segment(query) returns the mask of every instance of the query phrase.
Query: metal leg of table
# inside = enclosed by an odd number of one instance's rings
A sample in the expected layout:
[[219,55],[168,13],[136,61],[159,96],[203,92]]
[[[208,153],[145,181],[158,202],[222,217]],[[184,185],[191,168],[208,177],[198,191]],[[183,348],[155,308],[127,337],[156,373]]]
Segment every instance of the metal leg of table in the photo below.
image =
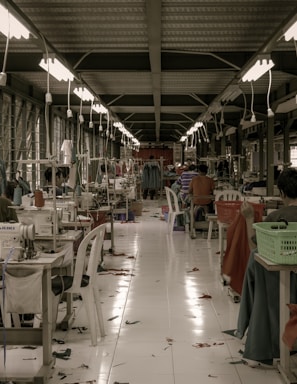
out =
[[286,384],[297,384],[297,377],[292,373],[290,365],[290,352],[288,348],[282,340],[282,335],[286,324],[289,319],[289,309],[286,304],[290,303],[290,270],[281,270],[280,273],[280,335],[280,359],[278,367],[283,379]]
[[111,253],[115,252],[114,251],[114,224],[113,209],[111,209],[110,228],[111,226]]
[[196,239],[197,235],[196,234],[195,224],[194,211],[194,207],[193,200],[191,200],[190,217],[190,231],[189,231],[191,239]]

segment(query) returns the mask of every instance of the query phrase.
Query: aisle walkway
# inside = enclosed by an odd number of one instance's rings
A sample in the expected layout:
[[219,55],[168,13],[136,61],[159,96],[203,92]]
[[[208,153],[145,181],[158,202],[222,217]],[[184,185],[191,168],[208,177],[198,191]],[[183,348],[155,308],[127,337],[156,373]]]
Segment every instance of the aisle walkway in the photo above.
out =
[[[227,293],[227,288],[221,284],[218,254],[218,240],[212,240],[210,245],[200,234],[194,241],[185,232],[175,232],[171,235],[167,235],[165,222],[160,220],[160,201],[144,201],[143,216],[137,217],[135,223],[116,223],[115,256],[105,256],[105,272],[101,272],[99,276],[102,303],[107,335],[99,342],[97,347],[90,346],[90,339],[88,331],[81,328],[87,325],[84,318],[84,311],[80,311],[80,301],[75,301],[76,317],[72,329],[67,332],[58,331],[55,335],[56,339],[64,340],[65,344],[53,343],[54,351],[63,351],[67,348],[71,349],[70,360],[57,359],[50,384],[82,383],[89,382],[101,384],[127,383],[132,384],[205,384],[209,383],[222,384],[278,384],[282,383],[279,373],[274,369],[252,368],[242,363],[240,351],[243,347],[243,342],[221,331],[235,328],[239,304],[234,303]],[[26,365],[34,363],[26,361]]]

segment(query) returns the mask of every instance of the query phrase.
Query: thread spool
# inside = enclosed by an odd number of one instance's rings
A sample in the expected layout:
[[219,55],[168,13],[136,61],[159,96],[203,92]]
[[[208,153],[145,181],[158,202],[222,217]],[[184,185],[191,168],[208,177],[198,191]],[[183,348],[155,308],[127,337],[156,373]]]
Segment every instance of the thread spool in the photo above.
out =
[[16,206],[20,206],[22,203],[22,188],[18,186],[14,188],[13,200],[13,204]]
[[40,208],[44,206],[44,204],[43,191],[39,190],[36,190],[34,193],[35,202],[35,206]]

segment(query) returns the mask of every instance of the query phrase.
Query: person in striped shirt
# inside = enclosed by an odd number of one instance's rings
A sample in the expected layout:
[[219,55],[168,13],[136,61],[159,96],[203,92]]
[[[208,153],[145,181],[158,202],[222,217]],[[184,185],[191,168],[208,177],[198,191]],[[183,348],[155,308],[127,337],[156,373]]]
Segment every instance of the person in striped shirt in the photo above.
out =
[[189,193],[189,186],[192,179],[194,177],[198,175],[198,172],[196,171],[196,167],[194,164],[190,164],[187,170],[183,171],[183,173],[182,173],[177,181],[177,183],[181,185],[180,195],[180,199],[182,204],[182,207],[185,207],[187,204],[186,200]]

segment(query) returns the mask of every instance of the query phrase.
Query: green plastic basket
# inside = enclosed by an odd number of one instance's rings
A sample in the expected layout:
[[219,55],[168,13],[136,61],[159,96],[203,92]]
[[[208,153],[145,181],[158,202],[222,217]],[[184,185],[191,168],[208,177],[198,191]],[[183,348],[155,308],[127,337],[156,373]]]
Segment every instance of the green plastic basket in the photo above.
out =
[[254,223],[253,226],[256,231],[257,245],[259,255],[278,264],[291,264],[289,265],[297,264],[297,223],[291,222],[287,225],[282,222],[263,222],[259,223]]

